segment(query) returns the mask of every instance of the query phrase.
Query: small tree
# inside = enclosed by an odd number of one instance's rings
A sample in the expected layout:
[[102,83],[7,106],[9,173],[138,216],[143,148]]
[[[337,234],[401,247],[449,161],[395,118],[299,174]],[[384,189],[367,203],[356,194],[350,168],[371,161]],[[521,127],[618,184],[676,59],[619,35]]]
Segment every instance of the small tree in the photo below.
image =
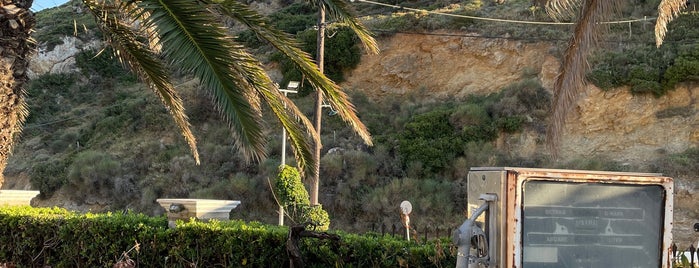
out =
[[297,169],[287,165],[281,165],[275,185],[275,191],[281,204],[287,213],[290,220],[296,224],[300,224],[309,223],[316,226],[316,230],[323,231],[327,230],[330,224],[328,213],[323,209],[321,205],[311,206],[308,192],[301,181],[301,176]]

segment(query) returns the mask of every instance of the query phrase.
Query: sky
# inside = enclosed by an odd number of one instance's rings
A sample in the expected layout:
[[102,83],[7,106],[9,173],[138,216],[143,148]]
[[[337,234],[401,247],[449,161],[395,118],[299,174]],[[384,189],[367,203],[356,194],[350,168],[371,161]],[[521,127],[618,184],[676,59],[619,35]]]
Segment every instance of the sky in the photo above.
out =
[[34,0],[31,10],[35,12],[39,11],[43,9],[54,7],[65,3],[69,1],[67,0]]

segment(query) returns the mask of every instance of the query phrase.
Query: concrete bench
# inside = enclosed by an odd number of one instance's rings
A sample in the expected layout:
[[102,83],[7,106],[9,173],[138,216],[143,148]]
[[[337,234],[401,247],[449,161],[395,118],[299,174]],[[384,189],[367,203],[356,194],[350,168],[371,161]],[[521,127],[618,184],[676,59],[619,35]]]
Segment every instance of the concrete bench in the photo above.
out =
[[17,190],[0,190],[0,205],[19,206],[26,205],[30,205],[31,200],[35,197],[41,192],[37,191]]
[[208,220],[212,219],[223,220],[229,220],[231,211],[242,202],[233,200],[192,199],[170,199],[164,198],[155,200],[166,210],[169,226],[173,229],[175,226],[175,221],[180,219],[183,220],[187,220],[191,218],[195,218],[201,220]]

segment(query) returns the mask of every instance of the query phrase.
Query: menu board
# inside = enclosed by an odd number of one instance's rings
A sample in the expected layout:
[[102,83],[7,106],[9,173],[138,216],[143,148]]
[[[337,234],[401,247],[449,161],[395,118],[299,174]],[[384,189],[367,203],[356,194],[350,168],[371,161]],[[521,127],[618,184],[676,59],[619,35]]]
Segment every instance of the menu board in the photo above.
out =
[[632,185],[601,183],[580,183],[538,180],[525,181],[523,192],[522,215],[523,268],[544,267],[660,267],[661,253],[660,252],[664,202],[664,191],[662,187],[654,185]]

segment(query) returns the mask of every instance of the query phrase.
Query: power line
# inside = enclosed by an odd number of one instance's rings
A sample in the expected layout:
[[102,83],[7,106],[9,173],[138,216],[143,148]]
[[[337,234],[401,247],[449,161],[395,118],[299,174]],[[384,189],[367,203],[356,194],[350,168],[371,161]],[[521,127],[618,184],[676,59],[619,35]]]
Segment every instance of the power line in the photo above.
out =
[[[369,0],[354,0],[354,1],[377,5],[399,9],[431,14],[454,17],[462,18],[495,22],[509,23],[524,24],[547,25],[572,25],[575,23],[569,22],[554,22],[532,21],[513,20],[507,19],[502,19],[492,18],[473,16],[454,14],[428,10],[412,8],[389,4],[377,2]],[[603,22],[600,24],[620,24],[638,22],[655,20],[655,17],[651,17],[649,18],[645,17],[641,19],[637,19],[614,21]]]
[[535,38],[527,37],[499,36],[495,36],[472,34],[444,33],[426,32],[421,32],[399,31],[394,30],[374,29],[369,29],[373,32],[393,33],[400,34],[407,34],[418,35],[433,36],[456,37],[472,38],[481,39],[495,39],[514,40],[537,41],[568,41],[568,39],[562,38]]
[[[373,32],[378,32],[394,34],[420,35],[429,36],[458,37],[463,38],[486,39],[520,40],[527,41],[561,41],[565,42],[569,41],[569,38],[553,38],[531,37],[503,36],[487,35],[471,34],[449,33],[428,32],[406,31],[379,29],[369,29]],[[645,44],[655,46],[655,42],[653,40],[649,41],[633,40],[601,40],[598,42],[607,43],[622,43]],[[670,40],[670,41],[663,42],[667,44],[699,44],[699,41],[688,40],[674,41]]]
[[72,120],[87,117],[85,116],[81,117],[74,117],[68,118],[52,121],[42,123],[38,123],[24,126],[23,128],[25,129],[29,129],[37,127],[45,126]]

